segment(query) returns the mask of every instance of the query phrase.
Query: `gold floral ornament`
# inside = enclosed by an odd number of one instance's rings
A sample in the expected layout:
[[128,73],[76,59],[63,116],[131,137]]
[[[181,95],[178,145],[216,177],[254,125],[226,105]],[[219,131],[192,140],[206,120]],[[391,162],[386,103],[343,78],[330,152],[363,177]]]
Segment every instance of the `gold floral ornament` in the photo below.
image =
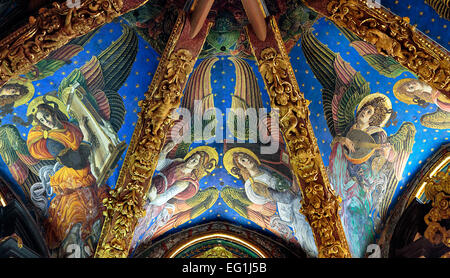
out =
[[449,96],[450,94],[450,57],[445,49],[441,47],[416,30],[414,26],[410,25],[409,18],[403,18],[393,14],[389,11],[383,8],[368,8],[366,0],[332,0],[328,2],[327,9],[328,17],[338,25],[350,29],[354,34],[375,46],[380,54],[391,56],[401,64],[419,76],[419,78],[431,86]]
[[[450,230],[448,230],[444,227],[442,227],[440,222],[450,219],[450,167],[448,167],[446,171],[440,171],[433,177],[428,178],[425,190],[425,195],[432,203],[432,209],[425,215],[424,219],[427,226],[424,235],[432,244],[437,245],[443,243],[445,246],[450,247]],[[450,253],[446,253],[443,257],[450,257]]]
[[46,57],[53,51],[61,47],[74,38],[85,34],[99,26],[112,21],[115,17],[119,16],[123,4],[123,0],[87,0],[82,2],[79,8],[68,8],[65,3],[58,3],[54,2],[51,8],[41,8],[36,16],[29,17],[29,23],[15,32],[11,34],[0,42],[0,86],[12,78],[17,78],[19,75],[27,73],[33,65]]

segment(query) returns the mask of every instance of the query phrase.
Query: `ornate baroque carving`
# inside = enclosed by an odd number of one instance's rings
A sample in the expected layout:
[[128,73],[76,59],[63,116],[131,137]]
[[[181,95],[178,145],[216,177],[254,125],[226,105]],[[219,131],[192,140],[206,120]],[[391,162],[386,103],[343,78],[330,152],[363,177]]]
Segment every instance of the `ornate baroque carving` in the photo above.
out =
[[85,34],[99,26],[112,21],[115,17],[119,16],[123,4],[123,0],[87,0],[81,2],[80,8],[68,8],[65,3],[61,4],[55,2],[51,8],[42,8],[36,17],[30,17],[28,24],[10,35],[0,42],[0,85],[6,83],[9,79],[25,73],[36,63],[48,56],[50,52],[64,45],[74,38]]
[[350,257],[350,254],[338,213],[339,207],[339,201],[330,186],[309,118],[308,102],[300,91],[279,31],[275,19],[271,16],[268,36],[265,42],[259,41],[251,29],[247,26],[247,32],[252,49],[257,61],[271,100],[271,107],[279,109],[280,125],[288,147],[292,169],[297,179],[303,194],[302,210],[311,225],[319,252],[319,257]]
[[[450,230],[448,230],[444,227],[442,227],[440,222],[450,219],[450,168],[446,168],[448,170],[439,172],[433,177],[427,179],[427,183],[425,189],[425,195],[432,203],[432,208],[424,218],[424,220],[427,225],[424,235],[429,241],[435,245],[442,243],[449,247],[450,247]],[[443,257],[450,258],[450,253],[446,253]]]
[[447,51],[433,43],[426,37],[409,24],[409,18],[405,18],[395,15],[383,8],[368,8],[366,0],[330,0],[327,6],[328,17],[338,25],[349,29],[361,38],[370,43],[375,45],[379,53],[391,56],[404,66],[418,75],[420,79],[427,83],[431,86],[450,97],[450,57]]
[[[106,207],[105,215],[106,217],[98,247],[96,253],[96,257],[127,257],[137,220],[144,216],[143,206],[145,199],[145,194],[148,190],[157,162],[159,154],[167,133],[174,121],[169,117],[173,110],[179,106],[185,84],[188,76],[192,70],[207,33],[204,26],[201,34],[203,40],[192,43],[193,50],[176,48],[181,34],[189,31],[189,25],[184,12],[180,12],[167,45],[148,91],[145,95],[145,100],[138,102],[141,109],[137,123],[117,182],[116,189],[111,192],[111,197],[103,201]],[[209,22],[207,29],[211,28]]]

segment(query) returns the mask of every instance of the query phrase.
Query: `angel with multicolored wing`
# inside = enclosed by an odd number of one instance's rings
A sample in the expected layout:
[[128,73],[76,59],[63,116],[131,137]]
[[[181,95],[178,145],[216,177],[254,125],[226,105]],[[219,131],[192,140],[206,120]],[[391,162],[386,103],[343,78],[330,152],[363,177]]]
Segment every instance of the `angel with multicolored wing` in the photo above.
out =
[[412,151],[416,129],[412,122],[404,122],[395,134],[388,136],[383,128],[389,120],[393,112],[391,102],[387,96],[379,93],[371,94],[369,86],[360,73],[356,71],[338,55],[334,53],[314,37],[311,32],[307,30],[302,37],[302,48],[308,63],[319,81],[323,85],[322,93],[324,112],[328,127],[333,137],[331,154],[328,169],[330,181],[334,189],[343,200],[341,214],[352,252],[356,256],[363,256],[367,245],[373,240],[375,231],[379,226],[379,222],[385,218],[410,154]]
[[30,71],[23,76],[32,81],[42,80],[47,77],[51,76],[65,65],[71,63],[73,58],[84,49],[84,46],[95,36],[99,29],[96,29],[85,35],[78,38],[73,39],[68,43],[60,48],[52,52],[44,59],[32,66]]
[[258,114],[263,106],[261,94],[255,74],[249,64],[243,59],[236,57],[229,57],[228,59],[234,63],[236,75],[236,80],[234,92],[232,96],[232,100],[230,112],[228,115],[227,124],[233,136],[241,140],[248,140],[257,141],[257,129],[253,128],[256,123],[256,119],[258,118]]
[[317,250],[311,228],[306,220],[305,216],[300,213],[301,203],[301,194],[298,187],[282,175],[263,166],[260,160],[253,152],[248,149],[239,147],[235,147],[227,151],[224,156],[224,165],[229,174],[241,180],[244,184],[244,188],[240,189],[229,186],[224,187],[220,192],[221,196],[226,204],[240,215],[254,222],[258,225],[294,243],[297,241],[308,255],[312,257],[317,257]]
[[27,147],[26,141],[22,137],[18,129],[13,125],[7,124],[0,127],[0,155],[7,166],[13,178],[21,188],[23,193],[27,199],[31,203],[30,189],[32,185],[40,181],[39,175],[39,170],[44,166],[52,165],[56,163],[56,160],[39,160],[34,158],[30,153]]
[[155,238],[169,230],[199,216],[213,205],[218,198],[218,190],[214,187],[210,187],[200,191],[200,180],[211,173],[216,167],[218,160],[218,155],[215,149],[207,146],[202,146],[195,148],[190,151],[182,158],[169,159],[167,155],[177,143],[172,141],[166,144],[160,154],[156,168],[157,172],[153,178],[147,197],[147,202],[145,206],[146,214],[143,218],[139,219],[132,243],[132,249],[136,248],[138,244],[144,243]]
[[135,32],[127,25],[122,25],[123,32],[121,36],[97,56],[93,56],[90,61],[81,67],[73,70],[68,76],[61,81],[56,96],[64,103],[71,118],[77,122],[79,127],[83,131],[84,140],[91,144],[91,169],[99,184],[103,184],[112,172],[115,165],[126,147],[125,142],[120,142],[117,134],[124,122],[126,112],[123,98],[118,92],[128,78],[136,58],[138,47],[138,38]]
[[337,26],[337,27],[342,33],[350,42],[350,46],[352,46],[366,61],[369,65],[380,73],[380,74],[390,78],[395,78],[404,72],[408,70],[393,58],[379,53],[377,49],[374,45],[363,40],[354,34],[346,28]]

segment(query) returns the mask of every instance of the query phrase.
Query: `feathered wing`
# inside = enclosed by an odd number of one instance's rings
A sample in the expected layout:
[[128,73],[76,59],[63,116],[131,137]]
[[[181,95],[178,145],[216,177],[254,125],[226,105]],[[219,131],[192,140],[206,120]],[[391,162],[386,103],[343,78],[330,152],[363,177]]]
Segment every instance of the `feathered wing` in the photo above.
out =
[[445,111],[439,108],[437,108],[435,112],[425,114],[421,117],[420,121],[422,125],[428,127],[428,128],[441,129],[450,129],[450,112]]
[[246,128],[246,134],[244,134],[245,138],[241,138],[243,136],[234,130],[233,125],[236,129],[236,122],[247,122],[246,117],[248,113],[248,109],[255,109],[258,114],[260,108],[263,108],[261,93],[257,81],[255,74],[249,64],[243,59],[236,57],[229,57],[228,60],[232,61],[235,67],[236,79],[234,94],[232,95],[231,112],[227,120],[227,124],[228,124],[235,137],[246,141],[249,137],[254,138],[250,133],[255,131],[251,128]]
[[[216,56],[211,58],[206,58],[199,63],[190,77],[187,83],[183,98],[182,98],[180,107],[189,110],[191,117],[191,130],[193,127],[194,119],[195,115],[201,115],[200,119],[208,109],[214,109],[214,101],[211,84],[211,68],[218,59]],[[209,124],[215,123],[217,120],[214,115],[211,118],[202,122],[202,128]],[[197,140],[199,138],[192,138],[193,140]],[[186,121],[186,118],[181,121]],[[203,138],[206,140],[209,138]]]
[[395,78],[407,70],[407,69],[390,56],[383,55],[378,52],[375,46],[361,39],[346,28],[337,26],[337,27],[344,35],[350,42],[350,44],[363,58],[369,65],[380,73],[380,74],[390,78]]
[[55,160],[47,161],[38,160],[32,157],[28,150],[26,142],[21,136],[17,128],[13,125],[6,124],[0,127],[0,154],[3,160],[8,167],[9,170],[15,180],[22,189],[25,195],[28,197],[30,196],[30,188],[35,182],[40,182],[39,175],[39,170],[42,166],[54,164]]
[[338,135],[342,135],[355,123],[355,117],[354,112],[357,106],[364,97],[370,94],[370,90],[369,83],[365,81],[361,74],[357,72],[337,54],[333,52],[313,35],[311,29],[304,31],[302,38],[302,49],[308,63],[316,77],[323,87],[322,94],[324,113],[328,127],[333,137]]
[[400,127],[396,133],[388,137],[388,141],[390,144],[395,154],[395,157],[390,166],[387,175],[387,181],[385,189],[385,193],[381,200],[380,207],[379,211],[382,218],[386,216],[388,210],[393,198],[397,185],[402,178],[402,175],[409,157],[412,152],[415,137],[416,129],[413,123],[409,122],[404,122]]
[[156,238],[171,229],[179,226],[192,219],[196,218],[213,206],[218,199],[219,193],[218,189],[214,187],[210,187],[203,190],[196,192],[198,193],[189,199],[184,201],[178,200],[173,203],[175,210],[172,216],[168,222],[163,226],[157,229],[152,237],[152,238]]
[[40,80],[52,75],[58,70],[65,65],[71,63],[73,58],[84,49],[84,47],[95,35],[99,30],[98,28],[85,35],[78,38],[73,39],[68,43],[60,48],[52,52],[43,60],[34,65],[30,71],[24,76],[33,81]]
[[240,189],[234,188],[230,186],[226,186],[221,190],[220,194],[225,203],[232,209],[236,211],[241,216],[254,222],[258,225],[271,231],[278,234],[279,232],[271,228],[271,216],[275,215],[276,210],[276,206],[274,203],[270,202],[263,205],[258,205],[251,202],[247,197],[244,189]]
[[102,118],[110,123],[115,133],[123,126],[126,111],[123,100],[118,91],[123,85],[130,74],[132,66],[136,58],[138,47],[138,38],[135,32],[127,25],[123,25],[123,32],[120,38],[114,42],[106,49],[96,57],[95,56],[88,62],[80,68],[73,71],[61,82],[58,91],[60,97],[65,88],[66,88],[78,82],[86,94],[85,95],[93,109],[97,111]]

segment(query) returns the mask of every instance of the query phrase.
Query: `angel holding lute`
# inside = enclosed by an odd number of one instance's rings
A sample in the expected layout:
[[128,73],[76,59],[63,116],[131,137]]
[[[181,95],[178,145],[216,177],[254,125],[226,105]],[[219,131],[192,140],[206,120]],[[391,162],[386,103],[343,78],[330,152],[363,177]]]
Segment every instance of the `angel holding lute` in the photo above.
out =
[[384,128],[394,114],[389,96],[379,93],[371,93],[369,83],[354,69],[337,54],[333,52],[316,38],[310,30],[305,30],[302,39],[302,47],[305,57],[313,72],[322,86],[322,95],[324,114],[330,132],[333,138],[329,160],[328,171],[331,186],[342,200],[340,213],[347,239],[353,256],[359,257],[364,256],[367,245],[374,242],[375,236],[387,214],[407,162],[412,151],[416,129],[412,122],[403,122],[395,134],[388,135]]

